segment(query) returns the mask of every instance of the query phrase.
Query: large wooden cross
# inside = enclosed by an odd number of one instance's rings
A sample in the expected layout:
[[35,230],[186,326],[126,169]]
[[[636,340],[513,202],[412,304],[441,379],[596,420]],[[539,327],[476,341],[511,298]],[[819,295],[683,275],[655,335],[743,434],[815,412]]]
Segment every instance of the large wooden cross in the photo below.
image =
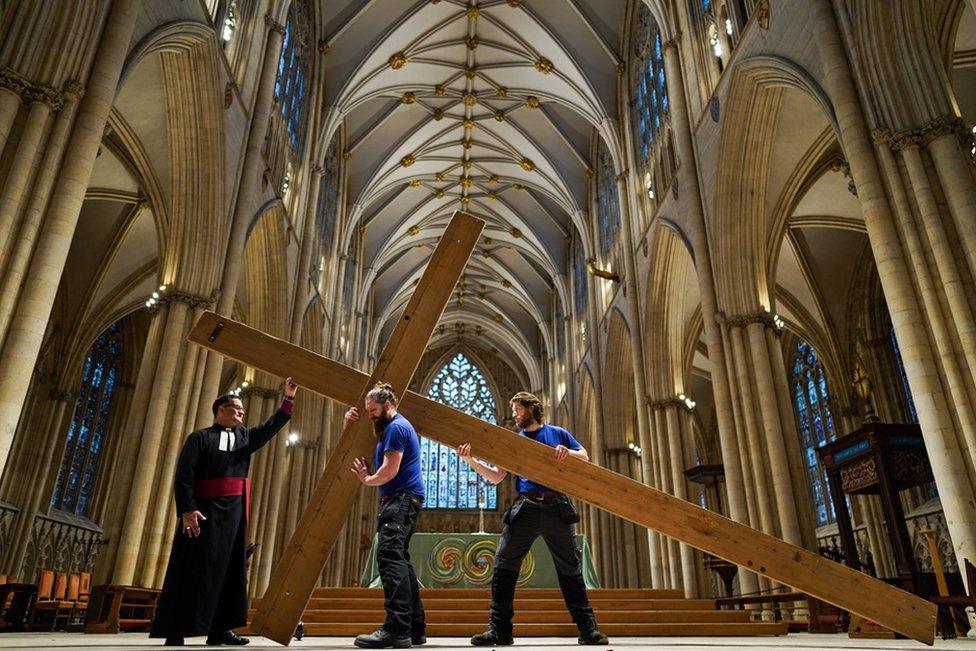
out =
[[[452,448],[468,441],[477,457],[594,505],[609,512],[861,616],[929,645],[935,641],[936,605],[862,573],[599,466],[571,457],[554,464],[551,448],[406,390],[436,325],[485,223],[459,211],[453,218],[390,337],[371,376],[211,312],[201,315],[188,340],[276,376],[290,376],[302,387],[347,405],[362,405],[366,391],[378,380],[390,382],[402,397],[398,408],[422,435]],[[353,458],[370,456],[375,444],[371,422],[366,418],[344,426],[323,474],[276,568],[251,624],[251,630],[287,646],[351,508],[359,482],[350,470]]]

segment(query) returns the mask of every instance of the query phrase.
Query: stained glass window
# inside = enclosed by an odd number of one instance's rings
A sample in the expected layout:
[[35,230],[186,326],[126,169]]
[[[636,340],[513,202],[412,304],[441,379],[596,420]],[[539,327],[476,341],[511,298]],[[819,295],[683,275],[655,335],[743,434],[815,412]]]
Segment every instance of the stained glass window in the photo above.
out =
[[119,328],[118,324],[113,324],[97,338],[89,351],[83,367],[81,381],[59,473],[51,503],[52,507],[86,517],[90,507],[95,475],[106,432],[106,427],[118,378],[121,347]]
[[588,280],[585,262],[585,256],[582,242],[577,239],[574,246],[573,269],[573,297],[576,316],[581,319],[585,319],[588,302],[588,295],[587,284]]
[[830,398],[823,366],[818,357],[817,351],[806,341],[799,339],[794,353],[792,367],[792,384],[794,401],[802,443],[805,451],[805,462],[818,527],[837,520],[824,470],[819,461],[816,449],[836,438],[832,416],[829,405]]
[[905,397],[907,409],[912,423],[918,423],[917,412],[909,385],[900,350],[893,325],[889,331],[889,336],[892,349],[899,374],[901,386]]
[[320,188],[318,208],[316,215],[318,228],[321,235],[323,248],[326,254],[331,250],[336,224],[340,190],[339,183],[340,168],[339,164],[337,146],[338,136],[333,141],[326,153],[323,166],[324,170]]
[[647,6],[642,3],[638,11],[634,41],[635,71],[633,97],[634,118],[637,126],[637,145],[642,159],[647,160],[650,156],[654,139],[669,111],[669,104],[664,67],[663,52],[660,31]]
[[[421,437],[421,462],[427,495],[425,503],[426,508],[451,509],[476,509],[480,506],[486,509],[497,509],[497,487],[478,475],[468,464],[461,461],[454,449]],[[458,352],[436,374],[427,393],[428,397],[491,423],[496,423],[496,403],[484,374],[464,353]]]
[[601,235],[601,242],[604,253],[609,252],[616,239],[620,226],[620,210],[617,192],[616,176],[613,161],[604,143],[600,140],[597,153],[598,160],[597,193],[597,205]]
[[308,60],[309,33],[306,9],[303,0],[295,0],[290,3],[288,16],[285,26],[275,85],[275,96],[279,110],[286,123],[290,142],[293,147],[299,144],[303,130],[306,113],[307,78],[309,69]]

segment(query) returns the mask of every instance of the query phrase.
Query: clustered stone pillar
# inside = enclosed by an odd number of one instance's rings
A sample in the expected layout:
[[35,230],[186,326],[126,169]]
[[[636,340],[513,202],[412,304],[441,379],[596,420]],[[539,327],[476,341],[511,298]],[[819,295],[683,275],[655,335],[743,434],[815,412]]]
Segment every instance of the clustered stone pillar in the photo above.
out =
[[[725,478],[729,517],[738,522],[750,524],[749,512],[732,404],[732,396],[729,379],[726,344],[717,320],[718,312],[716,293],[701,189],[699,184],[696,158],[677,37],[664,43],[664,59],[668,92],[671,103],[672,132],[679,161],[677,176],[680,187],[691,197],[683,203],[689,215],[689,236],[692,246],[700,293],[705,341],[712,370],[711,379]],[[739,577],[740,592],[747,593],[758,589],[757,576],[753,573],[740,568]]]
[[[7,323],[0,352],[0,368],[5,369],[0,378],[0,469],[5,465],[46,328],[107,119],[113,102],[135,23],[137,9],[134,0],[114,0],[109,10],[85,94],[79,105],[63,154],[52,152],[59,142],[49,140],[47,151],[40,157],[39,180],[46,183],[46,171],[55,169],[57,159],[61,158],[56,184],[57,192],[52,193],[33,248],[26,275],[31,281],[24,284],[6,317],[1,316]],[[27,173],[21,166],[34,167],[32,160],[38,159],[39,142],[28,134],[28,140],[20,143],[34,152],[26,160],[16,161],[12,176],[3,188],[4,201],[0,209],[12,225],[20,221],[16,215],[23,202]],[[10,127],[5,127],[14,104],[9,92],[4,91],[0,109],[0,132],[6,141]],[[35,127],[51,112],[49,108],[38,107],[28,121]],[[52,136],[62,137],[63,133],[57,120]],[[29,208],[34,208],[34,201],[47,201],[34,194]]]
[[[740,431],[746,434],[739,439],[739,454],[742,461],[742,473],[746,480],[751,526],[801,547],[815,549],[815,536],[810,499],[795,420],[790,402],[781,344],[778,335],[779,330],[771,314],[765,311],[730,318],[719,317],[727,340],[729,378],[737,388],[733,402],[734,415]],[[766,579],[760,577],[760,586],[764,589],[772,586]]]
[[[976,488],[973,483],[974,428],[972,350],[963,350],[962,337],[969,337],[973,318],[965,312],[959,292],[964,290],[972,305],[972,289],[954,286],[953,277],[971,274],[974,180],[971,163],[964,160],[949,120],[935,120],[919,130],[892,134],[877,130],[874,147],[831,0],[816,0],[811,4],[812,22],[824,72],[824,86],[833,103],[843,147],[856,184],[869,239],[900,348],[931,464],[938,469],[936,480],[958,564],[976,554]],[[948,207],[948,215],[941,211],[935,224],[932,201],[942,195]],[[926,157],[930,158],[936,175],[922,176],[927,167]],[[959,255],[968,262],[965,274],[960,266]],[[957,253],[954,261],[948,258],[947,246]]]
[[[648,403],[652,413],[652,438],[654,445],[650,451],[644,450],[649,456],[653,455],[652,465],[659,469],[657,488],[684,500],[689,500],[688,484],[683,471],[690,466],[689,451],[692,446],[689,411],[685,402],[676,395]],[[664,582],[665,587],[683,589],[686,597],[694,597],[697,592],[697,568],[693,548],[683,543],[661,536],[667,544],[661,545],[662,565],[669,569]]]
[[[233,307],[244,263],[244,252],[248,229],[253,215],[254,203],[260,192],[262,171],[264,163],[261,151],[268,128],[268,123],[274,99],[274,88],[284,32],[284,26],[274,21],[269,14],[265,19],[267,34],[263,62],[256,90],[242,166],[236,201],[234,207],[216,311],[222,315],[229,316]],[[213,393],[217,391],[223,359],[221,355],[209,354],[207,361],[202,391]],[[209,415],[202,406],[197,415],[197,424],[202,425],[208,421]]]
[[192,429],[204,371],[199,347],[185,345],[186,336],[201,313],[212,305],[212,299],[171,288],[162,299],[154,316],[135,389],[132,408],[124,431],[133,433],[133,464],[116,470],[112,494],[115,500],[112,529],[103,562],[112,567],[112,581],[119,584],[157,587],[163,576],[177,516],[172,497],[175,466],[185,436]]

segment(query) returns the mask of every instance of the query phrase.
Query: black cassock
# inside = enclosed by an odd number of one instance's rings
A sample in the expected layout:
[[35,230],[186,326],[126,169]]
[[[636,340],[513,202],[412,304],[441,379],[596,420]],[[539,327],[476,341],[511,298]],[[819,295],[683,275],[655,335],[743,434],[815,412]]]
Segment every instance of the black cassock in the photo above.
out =
[[[198,510],[206,517],[198,537],[190,538],[182,529],[182,519],[178,522],[165,579],[149,637],[188,637],[220,632],[245,626],[248,606],[245,557],[246,537],[246,512],[244,491],[236,495],[211,498],[200,497],[200,481],[247,476],[251,455],[274,437],[290,419],[290,404],[284,403],[268,421],[253,428],[235,427],[233,450],[221,450],[221,437],[225,428],[215,424],[207,428],[192,432],[185,441],[177,466],[175,481],[177,513]],[[224,448],[228,447],[228,435],[224,433]]]

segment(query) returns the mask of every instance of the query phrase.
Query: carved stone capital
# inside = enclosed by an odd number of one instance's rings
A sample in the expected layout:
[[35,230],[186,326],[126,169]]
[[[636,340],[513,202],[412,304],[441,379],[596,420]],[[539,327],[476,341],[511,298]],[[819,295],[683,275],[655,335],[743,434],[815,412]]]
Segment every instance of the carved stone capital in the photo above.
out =
[[[888,146],[894,151],[911,148],[916,148],[926,145],[936,139],[945,136],[957,136],[964,142],[968,142],[972,136],[966,128],[964,121],[956,116],[941,116],[916,129],[905,129],[889,135],[887,139]],[[874,132],[876,141],[888,134],[887,130],[880,129]]]
[[679,47],[682,35],[680,31],[676,31],[674,35],[669,39],[662,44],[663,51],[667,51],[669,48],[673,48],[677,49]]
[[281,24],[274,20],[270,13],[266,13],[264,17],[264,21],[266,26],[270,31],[275,32],[284,37],[285,30],[285,26]]
[[320,175],[324,174],[325,169],[321,164],[316,163],[311,166],[311,172],[316,175]]
[[723,316],[724,322],[728,327],[745,327],[754,323],[758,323],[766,327],[778,330],[777,325],[772,314],[767,311],[762,310],[728,317]]
[[672,406],[688,409],[687,405],[684,400],[677,396],[671,396],[666,398],[655,400],[648,400],[648,407],[652,410],[662,410]]
[[0,88],[4,88],[19,96],[25,103],[41,102],[50,106],[55,113],[63,108],[64,100],[64,94],[56,89],[51,87],[32,83],[24,77],[9,69],[2,69],[0,73]]
[[75,101],[78,101],[84,97],[85,89],[81,82],[72,79],[64,83],[64,92],[66,96],[68,96]]
[[159,304],[167,304],[177,302],[184,303],[191,309],[200,307],[206,309],[211,308],[216,301],[215,295],[207,296],[198,295],[180,290],[168,290],[159,300]]

